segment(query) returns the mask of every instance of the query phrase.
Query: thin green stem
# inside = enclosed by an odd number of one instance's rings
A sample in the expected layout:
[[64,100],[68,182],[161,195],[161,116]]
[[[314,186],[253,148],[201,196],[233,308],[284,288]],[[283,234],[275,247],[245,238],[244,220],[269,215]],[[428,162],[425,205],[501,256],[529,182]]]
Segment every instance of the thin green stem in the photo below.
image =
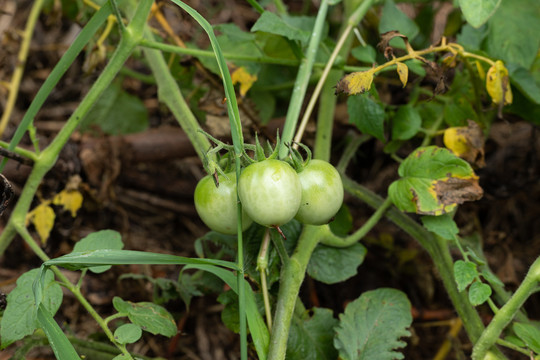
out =
[[305,272],[311,256],[321,237],[321,227],[317,226],[306,225],[301,234],[296,248],[288,263],[283,267],[280,284],[274,319],[274,328],[271,335],[268,353],[268,360],[285,360],[287,342],[292,318],[300,287],[305,277]]
[[[37,157],[35,153],[26,149],[18,147],[16,147],[11,151],[14,153],[21,156],[29,159],[35,162],[37,159]],[[4,149],[8,149],[9,148],[9,144],[7,142],[1,141],[0,142],[0,147]]]
[[329,246],[342,248],[351,246],[361,240],[380,220],[384,215],[387,210],[391,207],[392,203],[391,199],[387,198],[381,205],[365,223],[357,230],[352,234],[344,238],[336,236],[326,236],[321,239],[321,244]]
[[475,344],[472,355],[472,360],[482,360],[498,339],[501,333],[512,320],[518,312],[530,295],[534,293],[537,287],[538,282],[540,279],[540,256],[531,266],[525,278],[518,288],[505,305],[501,307],[483,333]]
[[287,113],[279,150],[279,158],[285,158],[289,150],[286,145],[292,141],[300,113],[315,60],[315,57],[321,41],[322,40],[323,28],[328,9],[328,0],[323,0],[320,5],[308,47],[306,56],[303,58],[298,71]]
[[247,0],[247,1],[255,10],[261,14],[265,11],[263,7],[255,0]]
[[529,356],[531,355],[530,351],[528,351],[510,342],[503,339],[497,339],[496,343],[500,345],[508,348],[521,353],[527,356]]
[[271,308],[269,298],[267,283],[266,274],[268,267],[268,251],[270,240],[270,228],[267,228],[265,231],[257,260],[257,269],[259,272],[261,280],[261,290],[263,297],[264,304],[268,330],[271,332],[272,328],[272,321]]

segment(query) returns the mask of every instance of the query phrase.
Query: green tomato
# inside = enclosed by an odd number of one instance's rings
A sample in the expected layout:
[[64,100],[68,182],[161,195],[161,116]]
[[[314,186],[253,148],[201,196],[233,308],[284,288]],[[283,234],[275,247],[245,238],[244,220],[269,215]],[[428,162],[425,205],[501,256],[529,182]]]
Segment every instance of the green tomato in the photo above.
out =
[[333,218],[340,208],[343,202],[344,193],[342,181],[338,172],[332,165],[325,161],[314,159],[298,174],[302,188],[302,198],[300,207],[295,217],[301,223],[313,225],[320,225],[328,223]]
[[250,165],[244,169],[239,178],[238,192],[243,208],[250,217],[256,222],[265,226],[280,226],[292,220],[297,212],[300,205],[301,197],[301,185],[296,172],[288,163],[273,159],[268,159]]
[[[229,178],[228,179],[222,176],[218,176],[219,182],[219,187],[215,186],[213,178],[209,175],[200,180],[196,187],[194,195],[194,201],[197,212],[204,223],[212,230],[225,234],[233,235],[237,233],[237,206],[236,183],[236,174],[232,172],[225,175]],[[242,230],[247,229],[252,221],[243,210],[242,215]]]

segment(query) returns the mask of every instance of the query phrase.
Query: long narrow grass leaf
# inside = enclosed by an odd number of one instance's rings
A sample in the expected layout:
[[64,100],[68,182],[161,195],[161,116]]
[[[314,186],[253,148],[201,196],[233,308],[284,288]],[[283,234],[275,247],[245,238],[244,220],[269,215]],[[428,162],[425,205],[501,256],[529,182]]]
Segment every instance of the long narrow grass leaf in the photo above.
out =
[[[259,360],[266,360],[269,343],[269,333],[263,318],[258,310],[254,294],[248,283],[244,279],[244,284],[246,303],[246,312],[249,328],[254,345],[258,355]],[[238,294],[238,284],[233,273],[222,268],[219,268],[206,265],[188,265],[184,269],[194,268],[212,273],[225,282],[232,290]]]
[[43,305],[39,305],[37,313],[37,319],[41,327],[45,333],[49,341],[49,343],[55,355],[58,360],[70,360],[81,359],[68,339],[54,319],[53,317]]
[[84,252],[75,252],[44,262],[44,266],[61,266],[70,269],[79,269],[101,265],[120,265],[141,264],[164,265],[208,265],[225,267],[236,271],[238,267],[236,263],[222,260],[206,259],[190,258],[167,254],[154,253],[128,250],[101,249],[97,250]]
[[[8,149],[12,151],[17,146],[38,112],[51,92],[64,74],[79,54],[111,13],[112,9],[109,2],[106,2],[92,17],[73,42],[49,75],[37,93],[25,114],[10,143]],[[6,157],[0,165],[0,172],[7,161]]]

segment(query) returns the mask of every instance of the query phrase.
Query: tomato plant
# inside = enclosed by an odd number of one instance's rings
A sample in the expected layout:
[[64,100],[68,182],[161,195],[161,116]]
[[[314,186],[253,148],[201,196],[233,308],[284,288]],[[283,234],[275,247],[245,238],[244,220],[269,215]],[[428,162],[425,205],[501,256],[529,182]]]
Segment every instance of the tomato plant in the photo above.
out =
[[[208,175],[199,181],[195,190],[194,197],[194,201],[197,212],[205,224],[212,230],[225,234],[233,235],[237,233],[237,217],[236,174],[232,172],[222,176],[218,176],[220,186],[216,187],[212,176]],[[243,210],[242,215],[242,227],[244,231],[253,222]]]
[[297,220],[305,224],[320,225],[328,223],[337,212],[342,205],[344,194],[343,186],[340,175],[334,167],[329,163],[322,160],[315,159],[310,161],[306,167],[298,174],[302,187],[302,195],[300,207],[295,217]]
[[250,165],[244,169],[239,178],[238,193],[242,204],[247,214],[256,222],[262,225],[269,226],[280,226],[290,221],[296,214],[299,208],[301,200],[301,184],[297,174],[293,168],[287,163],[279,160],[272,159],[268,159]]

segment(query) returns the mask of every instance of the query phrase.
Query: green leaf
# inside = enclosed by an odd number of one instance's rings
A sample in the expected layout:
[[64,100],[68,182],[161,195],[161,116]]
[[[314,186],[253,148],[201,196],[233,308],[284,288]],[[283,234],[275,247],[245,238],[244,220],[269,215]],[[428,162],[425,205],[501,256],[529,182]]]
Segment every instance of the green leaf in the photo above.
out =
[[334,340],[334,345],[338,350],[342,360],[384,360],[403,359],[403,354],[394,350],[406,346],[405,342],[399,339],[411,335],[407,328],[412,324],[411,305],[405,294],[395,289],[383,288],[366,292],[346,307],[344,314],[340,314],[340,323],[336,329],[336,336]]
[[333,317],[333,313],[330,309],[318,308],[312,308],[313,314],[311,317],[301,318],[294,315],[291,325],[287,346],[286,360],[319,360],[336,359],[338,354],[333,345],[334,331],[334,327],[338,324],[338,320]]
[[425,228],[434,233],[445,239],[451,240],[454,239],[459,232],[459,229],[451,216],[447,214],[443,215],[437,216],[423,216],[421,219],[423,224]]
[[489,27],[489,33],[486,44],[489,55],[493,58],[502,60],[507,64],[512,63],[517,64],[528,70],[534,61],[540,45],[540,38],[538,35],[540,32],[540,2],[536,0],[521,0],[519,1],[503,1],[495,13],[490,19],[488,23]]
[[217,301],[224,306],[223,310],[221,312],[221,320],[226,327],[235,333],[240,333],[239,316],[238,296],[234,291],[230,290],[222,293],[218,296]]
[[99,126],[102,131],[108,134],[117,135],[132,133],[144,131],[149,127],[147,110],[144,104],[138,97],[131,95],[123,90],[119,82],[114,82],[104,91],[99,99],[86,116],[81,124],[81,131],[91,130],[93,125]]
[[368,94],[360,94],[362,95],[350,96],[347,101],[347,105],[349,117],[349,122],[357,126],[358,129],[362,132],[373,136],[382,141],[384,141],[384,122],[385,114],[384,109],[381,105],[370,98]]
[[405,159],[398,169],[398,173],[402,178],[392,183],[389,188],[388,193],[394,204],[400,209],[404,211],[427,215],[441,215],[455,209],[457,205],[467,201],[472,201],[481,198],[483,192],[478,183],[478,179],[471,167],[466,161],[459,158],[446,149],[433,146],[418,148]]
[[532,324],[522,323],[517,322],[513,324],[513,329],[517,336],[525,343],[527,347],[534,351],[536,354],[540,354],[540,329],[536,326]]
[[454,264],[454,277],[457,285],[460,292],[466,289],[467,286],[471,284],[478,275],[476,264],[468,261],[458,260]]
[[353,219],[349,208],[346,204],[342,204],[342,205],[338,212],[334,217],[334,220],[329,224],[331,231],[335,234],[339,236],[345,236],[352,230],[353,226]]
[[[90,234],[75,244],[72,252],[83,252],[95,250],[106,249],[110,249],[121,250],[124,245],[122,241],[121,236],[118,232],[111,230],[102,230]],[[90,267],[89,270],[95,273],[101,273],[109,270],[111,266],[98,266],[96,267]]]
[[139,326],[143,329],[155,335],[158,334],[171,337],[177,333],[177,330],[175,322],[171,315],[165,308],[150,302],[142,302],[134,303],[129,301],[125,301],[118,297],[113,297],[113,305],[119,313],[127,316],[132,323]]
[[260,31],[283,36],[284,37],[290,40],[295,40],[300,41],[303,45],[307,44],[311,36],[313,27],[315,22],[315,18],[303,16],[292,16],[282,15],[281,17],[270,11],[265,11],[256,22],[251,29],[252,32]]
[[50,347],[53,349],[56,359],[61,360],[68,360],[81,359],[66,336],[53,317],[52,313],[47,310],[46,305],[42,303],[37,310],[37,321],[45,333],[48,339]]
[[540,88],[539,84],[535,81],[530,72],[523,68],[510,63],[507,67],[509,72],[510,79],[512,84],[518,88],[528,99],[536,104],[540,104]]
[[400,106],[393,119],[392,132],[392,140],[407,140],[415,136],[420,128],[422,123],[422,119],[417,109],[410,105]]
[[352,49],[351,51],[351,55],[361,62],[363,62],[371,64],[376,62],[376,51],[372,46],[368,45],[364,46],[358,46]]
[[[419,32],[419,28],[417,24],[399,9],[395,4],[393,0],[386,0],[385,5],[383,8],[379,24],[379,33],[384,33],[392,30],[396,30],[408,37],[409,40],[413,40]],[[392,39],[389,43],[393,46],[404,48],[403,42],[398,39]]]
[[469,24],[465,24],[461,29],[461,31],[457,37],[457,43],[461,45],[468,50],[480,50],[483,42],[486,37],[488,32],[488,26],[483,26],[477,29],[473,27]]
[[117,342],[121,344],[129,344],[137,342],[141,338],[142,334],[142,330],[140,326],[133,324],[124,324],[117,328],[114,333],[114,337]]
[[502,0],[459,0],[459,4],[465,18],[469,24],[476,28],[477,28],[484,24],[494,13],[500,4]]
[[468,118],[473,121],[477,119],[477,115],[473,108],[471,103],[462,97],[455,99],[447,104],[444,108],[443,115],[444,113],[444,119],[447,124],[452,127],[461,126],[466,126]]
[[[33,269],[21,275],[16,282],[16,287],[7,295],[7,306],[1,319],[0,326],[1,350],[14,342],[32,334],[38,325],[36,321],[37,311],[33,289],[33,284],[40,269]],[[45,273],[44,281],[43,296],[42,303],[46,311],[54,315],[61,305],[63,295],[61,287],[55,282],[53,272],[49,270]]]
[[486,284],[479,282],[473,282],[469,289],[469,300],[473,306],[477,306],[482,304],[492,295],[492,290],[490,286]]
[[346,248],[338,248],[322,245],[318,245],[315,249],[308,264],[307,271],[310,276],[316,280],[328,284],[335,284],[346,280],[357,274],[357,269],[362,263],[365,257],[367,250],[362,244],[358,243]]

